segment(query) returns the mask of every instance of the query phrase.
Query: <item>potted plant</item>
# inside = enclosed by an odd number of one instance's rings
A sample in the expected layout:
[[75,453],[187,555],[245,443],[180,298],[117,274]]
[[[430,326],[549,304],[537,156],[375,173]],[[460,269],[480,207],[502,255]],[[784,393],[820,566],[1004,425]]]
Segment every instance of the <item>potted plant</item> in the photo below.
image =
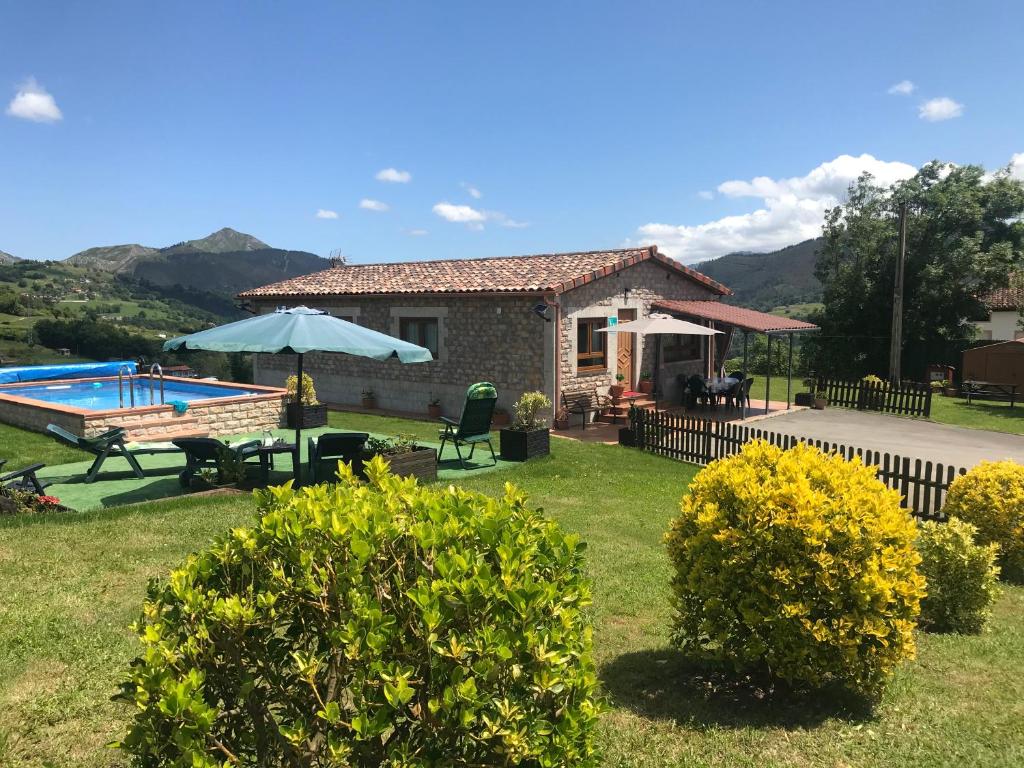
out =
[[441,417],[441,403],[440,399],[432,396],[428,403],[427,408],[428,414],[430,417],[435,419]]
[[625,386],[621,383],[625,380],[625,376],[619,372],[615,377],[617,383],[610,386],[609,391],[610,396],[614,399],[621,398],[625,390]]
[[816,410],[824,410],[827,406],[828,403],[826,390],[816,390],[814,394],[814,400],[813,398],[812,408]]
[[361,394],[361,404],[363,408],[370,409],[376,408],[375,392],[371,389],[364,389]]
[[815,396],[815,392],[800,392],[795,394],[794,399],[794,403],[796,406],[807,407],[813,407]]
[[235,488],[245,483],[246,479],[246,470],[243,460],[231,450],[226,447],[218,451],[216,468],[204,468],[192,476],[190,483],[191,487],[198,490],[228,488]]
[[503,459],[514,461],[524,461],[530,458],[550,454],[550,435],[543,418],[539,416],[541,410],[551,408],[551,402],[541,391],[525,392],[514,405],[514,418],[512,426],[500,430],[500,452]]
[[654,386],[652,375],[650,372],[642,372],[640,375],[638,386],[639,391],[644,394],[649,394],[653,392]]
[[569,428],[569,415],[567,410],[564,408],[559,408],[554,417],[554,428],[557,430],[565,430]]
[[413,476],[422,481],[432,481],[437,479],[437,460],[436,449],[418,445],[413,437],[406,435],[398,435],[393,438],[369,438],[364,446],[363,457],[364,464],[375,456],[382,456],[388,464],[393,474],[405,477]]
[[507,426],[510,422],[510,415],[508,410],[504,408],[495,408],[492,418],[492,426],[497,427],[502,427]]
[[[318,401],[312,378],[304,372],[302,378],[302,402],[301,406],[302,416],[301,426],[309,428],[323,426],[327,424],[327,406]],[[299,425],[299,405],[297,401],[297,392],[298,380],[296,375],[290,375],[286,381],[286,386],[288,402],[286,408],[287,427],[294,429]]]

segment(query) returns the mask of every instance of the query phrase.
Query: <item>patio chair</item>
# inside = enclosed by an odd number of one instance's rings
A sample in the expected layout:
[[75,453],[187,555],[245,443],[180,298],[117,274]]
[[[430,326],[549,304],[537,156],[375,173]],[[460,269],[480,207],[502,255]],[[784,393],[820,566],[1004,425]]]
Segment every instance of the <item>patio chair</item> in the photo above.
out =
[[218,469],[220,456],[226,451],[233,453],[235,457],[243,462],[253,457],[260,458],[259,450],[263,443],[259,439],[246,441],[235,445],[230,445],[220,440],[213,438],[180,438],[172,441],[173,445],[185,453],[186,466],[179,474],[179,481],[182,487],[188,487],[193,476],[203,469]]
[[446,443],[450,442],[454,445],[462,468],[467,470],[466,461],[459,449],[464,446],[470,446],[469,459],[472,459],[477,444],[487,443],[492,459],[492,466],[496,465],[497,461],[491,440],[490,429],[497,398],[496,388],[488,382],[482,382],[471,385],[468,389],[461,417],[458,421],[445,417],[440,417],[445,426],[444,430],[440,431],[441,443],[436,456],[439,464]]
[[369,437],[368,433],[325,433],[308,439],[308,470],[312,483],[318,482],[318,468],[322,462],[330,460],[341,460],[350,464],[354,473],[358,475],[362,473],[362,454],[365,443]]
[[125,443],[126,430],[121,427],[113,429],[91,438],[81,437],[70,432],[55,424],[50,424],[46,427],[48,432],[67,444],[92,454],[96,457],[86,474],[85,483],[93,483],[107,457],[118,456],[125,458],[136,477],[142,479],[145,475],[135,456],[178,452],[179,449],[168,443]]
[[[51,483],[44,483],[39,480],[36,474],[38,470],[43,468],[46,464],[38,463],[24,468],[0,475],[0,487],[32,492],[39,496],[44,495],[44,490]],[[0,460],[0,469],[6,464],[6,460]]]
[[709,405],[713,403],[713,396],[709,391],[703,377],[695,374],[688,379],[686,384],[687,392],[687,407],[694,408],[699,404]]

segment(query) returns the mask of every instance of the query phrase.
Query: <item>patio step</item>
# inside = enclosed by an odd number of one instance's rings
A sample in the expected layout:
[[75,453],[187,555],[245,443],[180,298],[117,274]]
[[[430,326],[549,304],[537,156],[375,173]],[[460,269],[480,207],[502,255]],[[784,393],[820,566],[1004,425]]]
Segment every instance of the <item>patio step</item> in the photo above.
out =
[[[595,421],[606,423],[617,423],[622,424],[628,421],[628,417],[629,409],[631,404],[629,400],[625,398],[620,401],[619,406],[622,409],[616,422],[612,414],[606,413],[596,418]],[[655,401],[652,397],[644,395],[632,399],[632,405],[638,408],[651,410],[655,408]]]
[[126,425],[128,439],[134,441],[164,441],[184,437],[204,437],[209,435],[209,428],[200,426],[196,417],[182,416],[144,422],[134,425]]

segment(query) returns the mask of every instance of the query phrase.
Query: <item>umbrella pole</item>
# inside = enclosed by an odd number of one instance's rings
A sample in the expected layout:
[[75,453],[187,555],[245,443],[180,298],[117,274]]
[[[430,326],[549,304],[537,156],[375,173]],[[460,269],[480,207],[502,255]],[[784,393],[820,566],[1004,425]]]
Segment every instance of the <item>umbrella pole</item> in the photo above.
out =
[[654,386],[655,406],[655,412],[658,412],[659,389],[660,375],[661,349],[661,334],[656,334],[656,357]]
[[294,480],[295,487],[301,484],[301,432],[303,424],[303,405],[302,401],[303,383],[303,354],[298,352],[297,359],[296,425],[295,433]]

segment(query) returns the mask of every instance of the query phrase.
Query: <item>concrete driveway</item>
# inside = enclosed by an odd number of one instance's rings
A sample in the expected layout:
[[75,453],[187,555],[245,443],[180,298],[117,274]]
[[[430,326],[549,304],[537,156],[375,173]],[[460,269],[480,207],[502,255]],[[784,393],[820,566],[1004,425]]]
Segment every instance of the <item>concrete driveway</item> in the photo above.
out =
[[883,452],[961,467],[970,468],[982,460],[999,460],[1009,458],[1024,463],[1024,436],[944,425],[924,420],[837,408],[828,408],[824,411],[804,410],[770,418],[752,425],[760,429]]

